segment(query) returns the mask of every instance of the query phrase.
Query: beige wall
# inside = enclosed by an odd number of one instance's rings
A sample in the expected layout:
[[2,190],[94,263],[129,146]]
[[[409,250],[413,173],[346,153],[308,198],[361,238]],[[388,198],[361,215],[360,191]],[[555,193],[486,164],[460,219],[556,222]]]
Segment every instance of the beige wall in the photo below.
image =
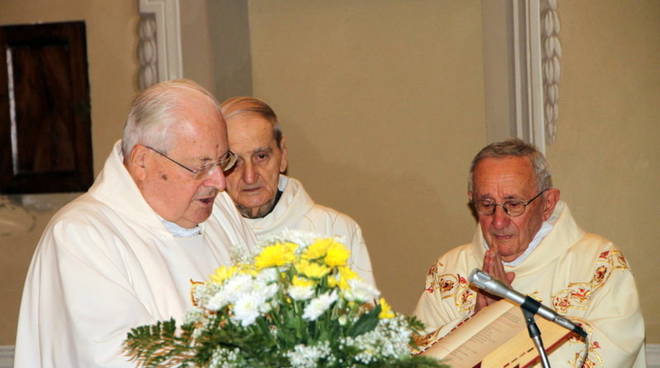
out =
[[484,107],[480,1],[321,1],[293,0],[276,2],[264,0],[250,2],[249,12],[254,93],[270,102],[279,115],[288,141],[290,156],[289,174],[300,179],[316,201],[349,214],[361,224],[372,258],[379,287],[397,310],[411,313],[423,288],[426,270],[438,256],[455,245],[469,241],[474,225],[466,206],[466,173],[471,155],[486,142]]
[[640,1],[600,0],[596,1],[562,1],[559,6],[562,25],[560,36],[563,47],[559,127],[557,141],[549,147],[548,155],[554,170],[556,185],[562,189],[562,196],[571,205],[578,222],[586,230],[602,234],[619,245],[628,259],[636,276],[647,329],[647,343],[660,343],[660,288],[658,284],[660,249],[660,207],[658,197],[660,186],[660,3],[655,0]]
[[215,95],[220,102],[235,95],[252,95],[252,77],[250,51],[250,33],[248,21],[248,1],[222,0],[186,0],[181,7],[181,34],[184,77],[196,81]]
[[220,62],[214,59],[213,48],[215,41],[212,37],[209,21],[211,21],[207,16],[209,9],[207,0],[185,0],[185,6],[180,6],[180,14],[181,30],[186,30],[181,32],[181,48],[183,67],[183,74],[185,77],[196,81],[210,92],[217,95],[213,81],[216,79],[216,69],[213,65]]
[[[92,135],[95,173],[101,167],[114,142],[119,138],[129,104],[137,89],[137,61],[136,57],[137,35],[137,0],[2,0],[0,7],[0,25],[84,20],[86,24],[92,123]],[[0,236],[0,279],[0,325],[0,345],[14,345],[19,302],[23,284],[30,258],[43,229],[54,211],[37,209],[36,205],[30,205],[25,207],[33,221],[30,230],[15,232],[10,236]],[[28,199],[13,197],[14,201],[35,199],[39,202],[58,203],[62,196],[45,199],[39,196],[33,196]],[[65,201],[72,196],[64,196]]]

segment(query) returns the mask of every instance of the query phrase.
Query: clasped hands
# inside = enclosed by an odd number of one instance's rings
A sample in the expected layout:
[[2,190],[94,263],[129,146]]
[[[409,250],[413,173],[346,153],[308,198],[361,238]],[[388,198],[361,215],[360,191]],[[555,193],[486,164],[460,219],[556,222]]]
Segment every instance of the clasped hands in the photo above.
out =
[[[515,277],[515,272],[505,272],[501,257],[499,255],[494,249],[488,249],[485,254],[482,269],[482,271],[489,274],[492,278],[497,280],[510,287]],[[488,294],[481,290],[479,290],[477,296],[474,313],[478,312],[485,307],[499,300],[500,298]]]

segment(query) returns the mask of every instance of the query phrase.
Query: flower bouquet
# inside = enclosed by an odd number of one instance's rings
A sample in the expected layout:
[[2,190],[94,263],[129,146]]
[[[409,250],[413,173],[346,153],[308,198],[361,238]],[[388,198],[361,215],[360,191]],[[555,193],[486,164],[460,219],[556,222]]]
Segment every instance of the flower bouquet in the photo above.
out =
[[124,344],[126,354],[142,367],[276,368],[385,367],[429,368],[442,366],[432,358],[410,355],[411,336],[423,327],[416,318],[395,314],[383,298],[378,299],[379,292],[348,267],[349,251],[340,243],[333,239],[316,239],[312,234],[290,232],[270,240],[252,260],[218,268],[208,281],[194,284],[192,292],[194,308],[186,317],[184,323],[178,327],[173,319],[148,326],[137,327],[130,332]]

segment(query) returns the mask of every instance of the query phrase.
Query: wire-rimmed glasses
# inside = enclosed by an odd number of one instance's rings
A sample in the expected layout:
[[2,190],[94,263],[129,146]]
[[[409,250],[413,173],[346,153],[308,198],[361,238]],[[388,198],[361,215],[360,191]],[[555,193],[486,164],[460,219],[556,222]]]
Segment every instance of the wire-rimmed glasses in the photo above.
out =
[[216,166],[220,168],[223,172],[227,172],[233,168],[237,160],[237,155],[229,150],[216,162],[211,162],[202,166],[198,169],[193,169],[173,159],[164,153],[152,147],[144,145],[145,147],[160,155],[165,158],[174,163],[180,167],[188,171],[194,175],[195,179],[200,179],[207,176]]
[[522,215],[525,211],[527,206],[549,189],[545,189],[541,191],[528,201],[516,200],[507,200],[502,203],[498,203],[490,199],[485,199],[473,201],[474,208],[479,215],[486,216],[490,216],[494,214],[497,206],[501,206],[506,214],[512,217],[516,217]]

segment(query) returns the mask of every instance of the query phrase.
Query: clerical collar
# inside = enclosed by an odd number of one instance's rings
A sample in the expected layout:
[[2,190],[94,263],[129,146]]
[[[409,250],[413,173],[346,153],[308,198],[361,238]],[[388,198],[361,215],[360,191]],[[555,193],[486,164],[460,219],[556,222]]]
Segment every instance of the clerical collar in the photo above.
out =
[[255,217],[249,217],[252,219],[258,219],[263,218],[267,216],[271,213],[273,212],[283,193],[282,191],[278,190],[275,197],[272,202],[272,204],[267,212],[266,212]]
[[502,262],[504,266],[515,267],[519,265],[527,259],[533,251],[548,234],[549,234],[554,225],[547,221],[545,221],[537,232],[527,248],[519,257],[510,262]]
[[277,191],[273,206],[269,212],[269,213],[273,211],[273,210],[276,206],[281,198],[283,193],[284,192],[278,189],[278,191]]
[[161,217],[161,220],[166,229],[175,237],[191,237],[201,234],[201,229],[199,225],[192,228],[186,228],[182,227],[175,223],[166,220]]
[[253,218],[263,218],[267,216],[274,211],[274,210],[282,196],[288,182],[288,178],[287,177],[283,175],[279,175],[278,182],[278,190],[274,199],[272,205],[269,210],[265,213],[259,216]]

